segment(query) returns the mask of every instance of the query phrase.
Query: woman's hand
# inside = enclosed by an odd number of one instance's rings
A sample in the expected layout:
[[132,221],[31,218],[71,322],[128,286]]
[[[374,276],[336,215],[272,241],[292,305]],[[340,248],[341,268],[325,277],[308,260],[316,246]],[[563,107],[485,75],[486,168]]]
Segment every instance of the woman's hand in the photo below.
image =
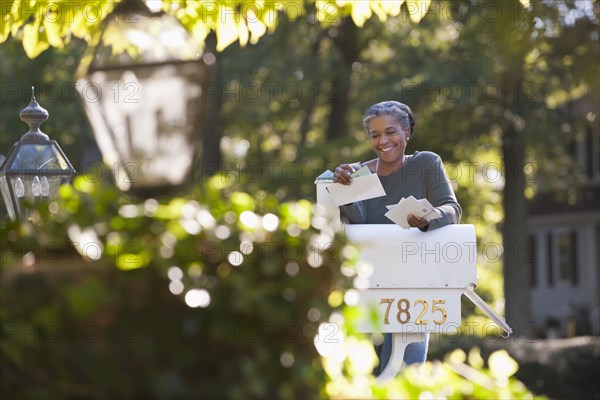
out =
[[333,181],[337,183],[342,183],[340,184],[348,185],[352,183],[352,177],[350,176],[355,170],[351,165],[347,164],[341,164],[335,168],[333,177]]
[[412,214],[408,214],[407,217],[407,221],[411,227],[422,228],[428,225],[429,221],[421,217],[416,216]]

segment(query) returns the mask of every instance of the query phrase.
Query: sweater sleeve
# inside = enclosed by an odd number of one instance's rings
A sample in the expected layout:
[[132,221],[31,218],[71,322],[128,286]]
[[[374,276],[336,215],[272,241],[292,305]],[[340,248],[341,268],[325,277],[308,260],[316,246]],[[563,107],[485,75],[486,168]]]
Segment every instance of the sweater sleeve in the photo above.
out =
[[352,203],[345,205],[340,206],[340,211],[342,222],[352,224],[362,224],[366,223],[366,205],[364,201],[360,201],[358,202]]
[[428,166],[426,177],[426,197],[435,208],[442,214],[441,218],[431,220],[427,228],[421,230],[432,230],[446,225],[459,223],[462,214],[462,210],[457,200],[453,189],[445,171],[443,165],[441,158],[437,154],[431,153],[434,156]]

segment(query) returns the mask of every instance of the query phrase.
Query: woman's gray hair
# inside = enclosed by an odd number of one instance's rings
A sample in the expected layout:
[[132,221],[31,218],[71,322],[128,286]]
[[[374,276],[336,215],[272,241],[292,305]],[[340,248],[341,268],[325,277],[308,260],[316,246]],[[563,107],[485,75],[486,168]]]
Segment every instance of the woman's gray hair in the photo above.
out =
[[410,138],[413,134],[414,122],[414,117],[411,109],[406,104],[395,101],[384,101],[371,106],[363,113],[363,124],[368,134],[368,124],[373,118],[385,115],[390,115],[398,122],[403,129],[410,128]]

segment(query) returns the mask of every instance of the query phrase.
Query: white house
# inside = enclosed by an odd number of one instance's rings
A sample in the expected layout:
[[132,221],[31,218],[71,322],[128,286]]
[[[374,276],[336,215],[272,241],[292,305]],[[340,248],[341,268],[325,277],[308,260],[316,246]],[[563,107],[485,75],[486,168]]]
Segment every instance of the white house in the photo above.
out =
[[[568,337],[576,335],[600,335],[600,139],[597,107],[590,107],[588,101],[585,114],[578,110],[570,109],[577,114],[584,115],[589,123],[584,131],[579,133],[573,143],[572,152],[588,181],[578,189],[575,201],[567,202],[558,200],[555,193],[546,193],[535,198],[529,205],[529,228],[532,253],[530,260],[530,274],[532,309],[536,324],[540,327],[540,333],[548,337]],[[581,104],[571,104],[575,108]]]

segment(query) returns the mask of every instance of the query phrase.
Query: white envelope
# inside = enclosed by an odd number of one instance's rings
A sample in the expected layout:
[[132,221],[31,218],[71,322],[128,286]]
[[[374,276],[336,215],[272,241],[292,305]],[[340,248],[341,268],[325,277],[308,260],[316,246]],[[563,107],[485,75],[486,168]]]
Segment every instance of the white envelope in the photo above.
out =
[[422,198],[422,199],[417,200],[418,202],[429,209],[431,211],[422,217],[428,220],[440,218],[442,216],[438,209],[434,207],[431,204],[426,198]]
[[407,198],[402,198],[398,204],[394,206],[387,206],[387,208],[391,210],[384,215],[398,225],[406,229],[410,227],[407,220],[407,215],[410,214],[424,218],[428,220],[436,219],[441,217],[439,211],[432,206],[427,199],[416,200],[412,195]]
[[346,185],[338,183],[334,183],[326,187],[327,190],[330,194],[336,206],[343,205],[359,201],[383,196],[386,194],[377,174],[370,174],[365,176],[355,177],[350,185]]

